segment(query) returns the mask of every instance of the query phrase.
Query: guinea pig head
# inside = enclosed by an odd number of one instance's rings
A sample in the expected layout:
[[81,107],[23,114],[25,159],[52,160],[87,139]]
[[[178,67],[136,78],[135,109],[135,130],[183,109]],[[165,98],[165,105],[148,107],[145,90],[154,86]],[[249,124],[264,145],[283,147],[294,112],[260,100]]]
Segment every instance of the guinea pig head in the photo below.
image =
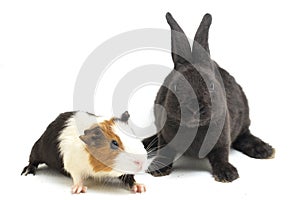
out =
[[133,174],[144,171],[148,168],[147,159],[147,153],[143,146],[141,141],[134,137],[132,133],[130,128],[126,122],[120,120],[116,120],[116,118],[111,118],[111,119],[103,121],[99,123],[84,131],[84,135],[81,135],[80,138],[86,145],[86,149],[90,155],[90,162],[95,172],[102,171],[109,171],[114,170],[123,173],[129,173]]

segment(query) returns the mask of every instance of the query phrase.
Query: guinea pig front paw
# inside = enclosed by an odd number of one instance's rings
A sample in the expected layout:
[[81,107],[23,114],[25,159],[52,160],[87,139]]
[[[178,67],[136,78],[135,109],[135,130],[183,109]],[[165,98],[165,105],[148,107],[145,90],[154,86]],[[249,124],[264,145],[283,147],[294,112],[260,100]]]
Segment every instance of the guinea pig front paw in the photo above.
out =
[[144,184],[135,183],[132,188],[131,187],[132,192],[137,193],[141,193],[146,192],[146,188]]
[[85,193],[87,191],[87,187],[82,184],[76,184],[72,186],[72,191],[71,189],[72,194],[76,194]]
[[214,168],[213,171],[213,175],[216,181],[227,183],[225,182],[231,182],[240,177],[239,176],[237,169],[234,166],[229,163],[223,163],[223,164],[219,166]]

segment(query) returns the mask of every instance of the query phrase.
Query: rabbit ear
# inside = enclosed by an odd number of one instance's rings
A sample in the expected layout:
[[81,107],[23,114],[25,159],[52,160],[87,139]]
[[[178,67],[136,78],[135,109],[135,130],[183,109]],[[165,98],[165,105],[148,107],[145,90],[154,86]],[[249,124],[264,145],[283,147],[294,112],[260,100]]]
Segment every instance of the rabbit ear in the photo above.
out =
[[[201,22],[195,35],[194,41],[198,42],[207,52],[208,53],[210,54],[209,46],[208,42],[208,38],[209,30],[212,20],[212,17],[209,13],[205,14]],[[193,52],[195,47],[195,42],[193,45]]]
[[[212,17],[209,13],[205,14],[199,26],[195,35],[193,44],[192,53],[193,60],[195,63],[200,62],[202,60],[207,58],[207,54],[209,55],[210,53],[208,41],[208,35],[210,26],[212,21]],[[205,54],[203,51],[203,47],[206,52]]]
[[167,13],[166,16],[167,21],[170,26],[171,30],[171,42],[172,58],[175,65],[175,69],[179,66],[188,62],[191,62],[192,58],[191,49],[189,42],[185,34],[181,28],[178,24],[174,19],[170,13]]

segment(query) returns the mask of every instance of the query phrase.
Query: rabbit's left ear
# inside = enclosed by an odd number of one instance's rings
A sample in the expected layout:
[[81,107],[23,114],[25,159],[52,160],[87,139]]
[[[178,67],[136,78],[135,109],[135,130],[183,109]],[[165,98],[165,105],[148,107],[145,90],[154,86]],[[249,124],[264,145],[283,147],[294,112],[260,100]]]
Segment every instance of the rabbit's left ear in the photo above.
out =
[[199,26],[195,35],[193,44],[192,53],[193,62],[196,63],[202,62],[206,60],[211,58],[208,58],[210,53],[209,47],[208,40],[209,29],[212,21],[212,17],[209,13],[205,14]]

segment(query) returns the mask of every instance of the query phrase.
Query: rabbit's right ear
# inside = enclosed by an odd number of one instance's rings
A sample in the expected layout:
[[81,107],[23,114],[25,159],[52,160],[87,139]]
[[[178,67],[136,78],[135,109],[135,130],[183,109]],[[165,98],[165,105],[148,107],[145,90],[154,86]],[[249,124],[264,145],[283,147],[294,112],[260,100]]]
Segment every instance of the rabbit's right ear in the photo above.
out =
[[187,63],[187,62],[191,62],[192,58],[191,48],[188,40],[185,34],[181,28],[178,24],[174,19],[170,13],[167,13],[166,16],[167,21],[170,26],[171,30],[171,44],[172,58],[176,69],[181,66]]

